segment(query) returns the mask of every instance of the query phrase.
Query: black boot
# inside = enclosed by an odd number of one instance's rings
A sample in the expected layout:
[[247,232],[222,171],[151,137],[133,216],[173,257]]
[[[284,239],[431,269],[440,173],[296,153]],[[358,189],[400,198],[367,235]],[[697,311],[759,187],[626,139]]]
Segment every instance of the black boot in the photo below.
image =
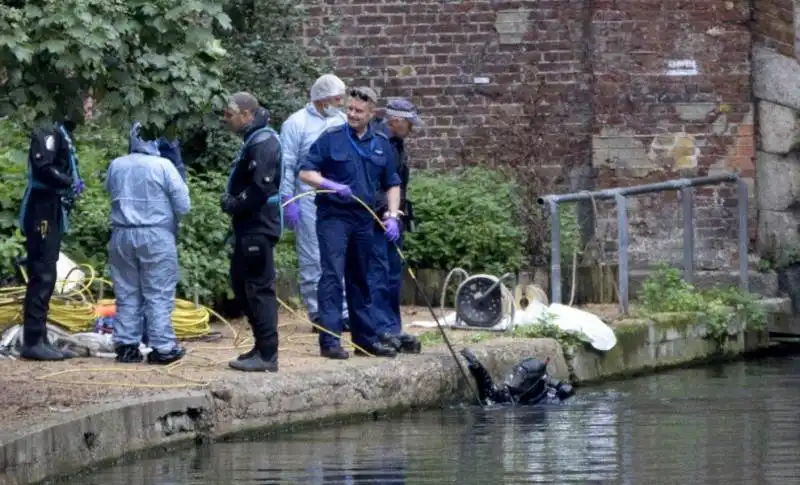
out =
[[341,347],[332,347],[334,348],[322,349],[320,353],[322,357],[325,357],[334,360],[347,360],[349,357],[349,353]]
[[20,350],[20,356],[25,359],[39,361],[58,361],[65,360],[65,356],[62,352],[43,342],[40,342],[31,346],[22,346]]
[[382,344],[386,346],[394,349],[395,351],[400,352],[402,345],[400,338],[396,335],[387,333],[379,335],[379,339]]
[[249,359],[258,353],[257,349],[254,344],[252,349],[245,353],[239,355],[236,360],[245,360]]
[[[371,354],[376,357],[383,357],[394,358],[397,354],[396,350],[379,342],[371,346],[363,349]],[[355,354],[359,356],[367,356],[364,352],[356,348]]]
[[278,372],[278,364],[276,358],[270,359],[264,359],[260,352],[256,350],[250,357],[243,359],[237,359],[229,362],[229,366],[233,369],[245,372]]
[[417,337],[413,335],[405,333],[401,333],[398,337],[400,344],[399,352],[414,354],[418,354],[421,353],[421,343]]
[[147,355],[147,361],[149,364],[162,365],[167,365],[177,361],[184,357],[186,352],[182,347],[176,346],[168,353],[161,353],[154,349]]
[[116,361],[122,363],[141,363],[143,360],[143,355],[139,349],[139,345],[118,345],[115,349],[116,355]]

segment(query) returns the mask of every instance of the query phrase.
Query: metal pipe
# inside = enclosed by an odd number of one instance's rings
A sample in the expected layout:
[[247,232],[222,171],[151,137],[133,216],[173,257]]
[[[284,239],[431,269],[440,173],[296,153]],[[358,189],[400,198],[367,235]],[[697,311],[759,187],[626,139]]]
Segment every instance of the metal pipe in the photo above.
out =
[[549,204],[551,220],[551,303],[561,303],[561,278],[560,255],[560,221],[557,201],[550,201]]
[[683,187],[681,191],[683,214],[683,237],[684,241],[683,246],[684,278],[687,283],[693,283],[694,265],[694,227],[693,223],[694,217],[694,187]]
[[737,186],[738,208],[739,226],[738,249],[739,259],[740,289],[745,292],[749,291],[748,242],[748,186],[744,179],[737,179]]
[[541,206],[553,200],[557,203],[582,201],[587,200],[605,200],[615,198],[617,193],[627,196],[671,190],[680,190],[686,187],[693,187],[709,185],[715,185],[724,182],[735,182],[740,179],[737,173],[728,173],[719,175],[680,179],[629,187],[610,189],[606,189],[593,192],[586,191],[559,195],[553,194],[537,198],[537,201]]
[[616,193],[615,197],[618,221],[618,248],[619,256],[618,273],[619,289],[620,305],[623,315],[628,315],[628,285],[629,281],[628,266],[628,229],[626,199],[622,193]]

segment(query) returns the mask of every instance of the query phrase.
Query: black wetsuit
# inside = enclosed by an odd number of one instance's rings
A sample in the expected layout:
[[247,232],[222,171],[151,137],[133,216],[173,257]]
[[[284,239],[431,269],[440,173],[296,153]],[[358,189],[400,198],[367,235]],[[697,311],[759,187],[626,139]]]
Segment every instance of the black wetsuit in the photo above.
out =
[[560,404],[575,394],[571,385],[562,382],[547,375],[547,363],[537,359],[531,358],[523,360],[512,369],[502,385],[496,386],[487,370],[468,349],[464,349],[460,352],[468,362],[468,368],[477,382],[479,395],[481,402],[488,405],[497,404],[529,405],[544,404]]

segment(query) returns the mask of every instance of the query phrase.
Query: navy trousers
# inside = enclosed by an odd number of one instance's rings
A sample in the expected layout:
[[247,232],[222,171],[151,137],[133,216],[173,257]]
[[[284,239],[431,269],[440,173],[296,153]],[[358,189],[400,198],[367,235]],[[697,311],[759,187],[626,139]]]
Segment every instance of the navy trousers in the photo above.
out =
[[[370,263],[369,282],[372,304],[372,321],[378,335],[387,334],[401,334],[402,326],[400,310],[400,299],[403,276],[403,262],[394,243],[387,240],[382,229],[375,229],[373,237],[372,253]],[[397,245],[402,249],[403,245],[402,233]]]
[[[318,285],[318,294],[319,314],[321,326],[340,336],[343,330],[343,292],[346,296],[351,336],[355,344],[368,350],[378,342],[377,333],[371,321],[372,317],[370,311],[371,301],[368,277],[373,241],[373,221],[360,213],[350,214],[325,207],[319,207],[316,226],[319,246],[321,273]],[[325,332],[319,332],[319,344],[321,349],[328,349],[341,346],[340,339]],[[344,279],[344,293],[341,285]]]

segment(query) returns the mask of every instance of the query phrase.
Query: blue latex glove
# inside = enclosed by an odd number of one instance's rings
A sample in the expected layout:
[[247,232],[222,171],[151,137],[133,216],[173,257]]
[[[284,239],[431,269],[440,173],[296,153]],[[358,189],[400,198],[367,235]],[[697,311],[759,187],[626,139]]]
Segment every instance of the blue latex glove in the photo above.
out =
[[186,181],[186,171],[181,152],[180,145],[180,140],[176,139],[170,142],[166,138],[162,137],[156,142],[161,156],[171,161],[181,176],[184,181]]
[[73,193],[75,197],[79,197],[85,190],[85,185],[83,181],[84,180],[78,179],[73,185],[72,187]]
[[386,238],[391,242],[395,242],[399,239],[400,233],[399,225],[397,219],[394,217],[390,217],[384,221],[385,231]]
[[[284,222],[286,226],[293,230],[297,227],[300,221],[300,210],[299,206],[296,201],[292,201],[283,207]],[[282,203],[284,204],[292,198],[288,196],[283,196]]]
[[353,194],[352,190],[349,186],[330,181],[331,180],[324,180],[320,186],[322,189],[335,191],[337,195],[348,198],[352,196]]

